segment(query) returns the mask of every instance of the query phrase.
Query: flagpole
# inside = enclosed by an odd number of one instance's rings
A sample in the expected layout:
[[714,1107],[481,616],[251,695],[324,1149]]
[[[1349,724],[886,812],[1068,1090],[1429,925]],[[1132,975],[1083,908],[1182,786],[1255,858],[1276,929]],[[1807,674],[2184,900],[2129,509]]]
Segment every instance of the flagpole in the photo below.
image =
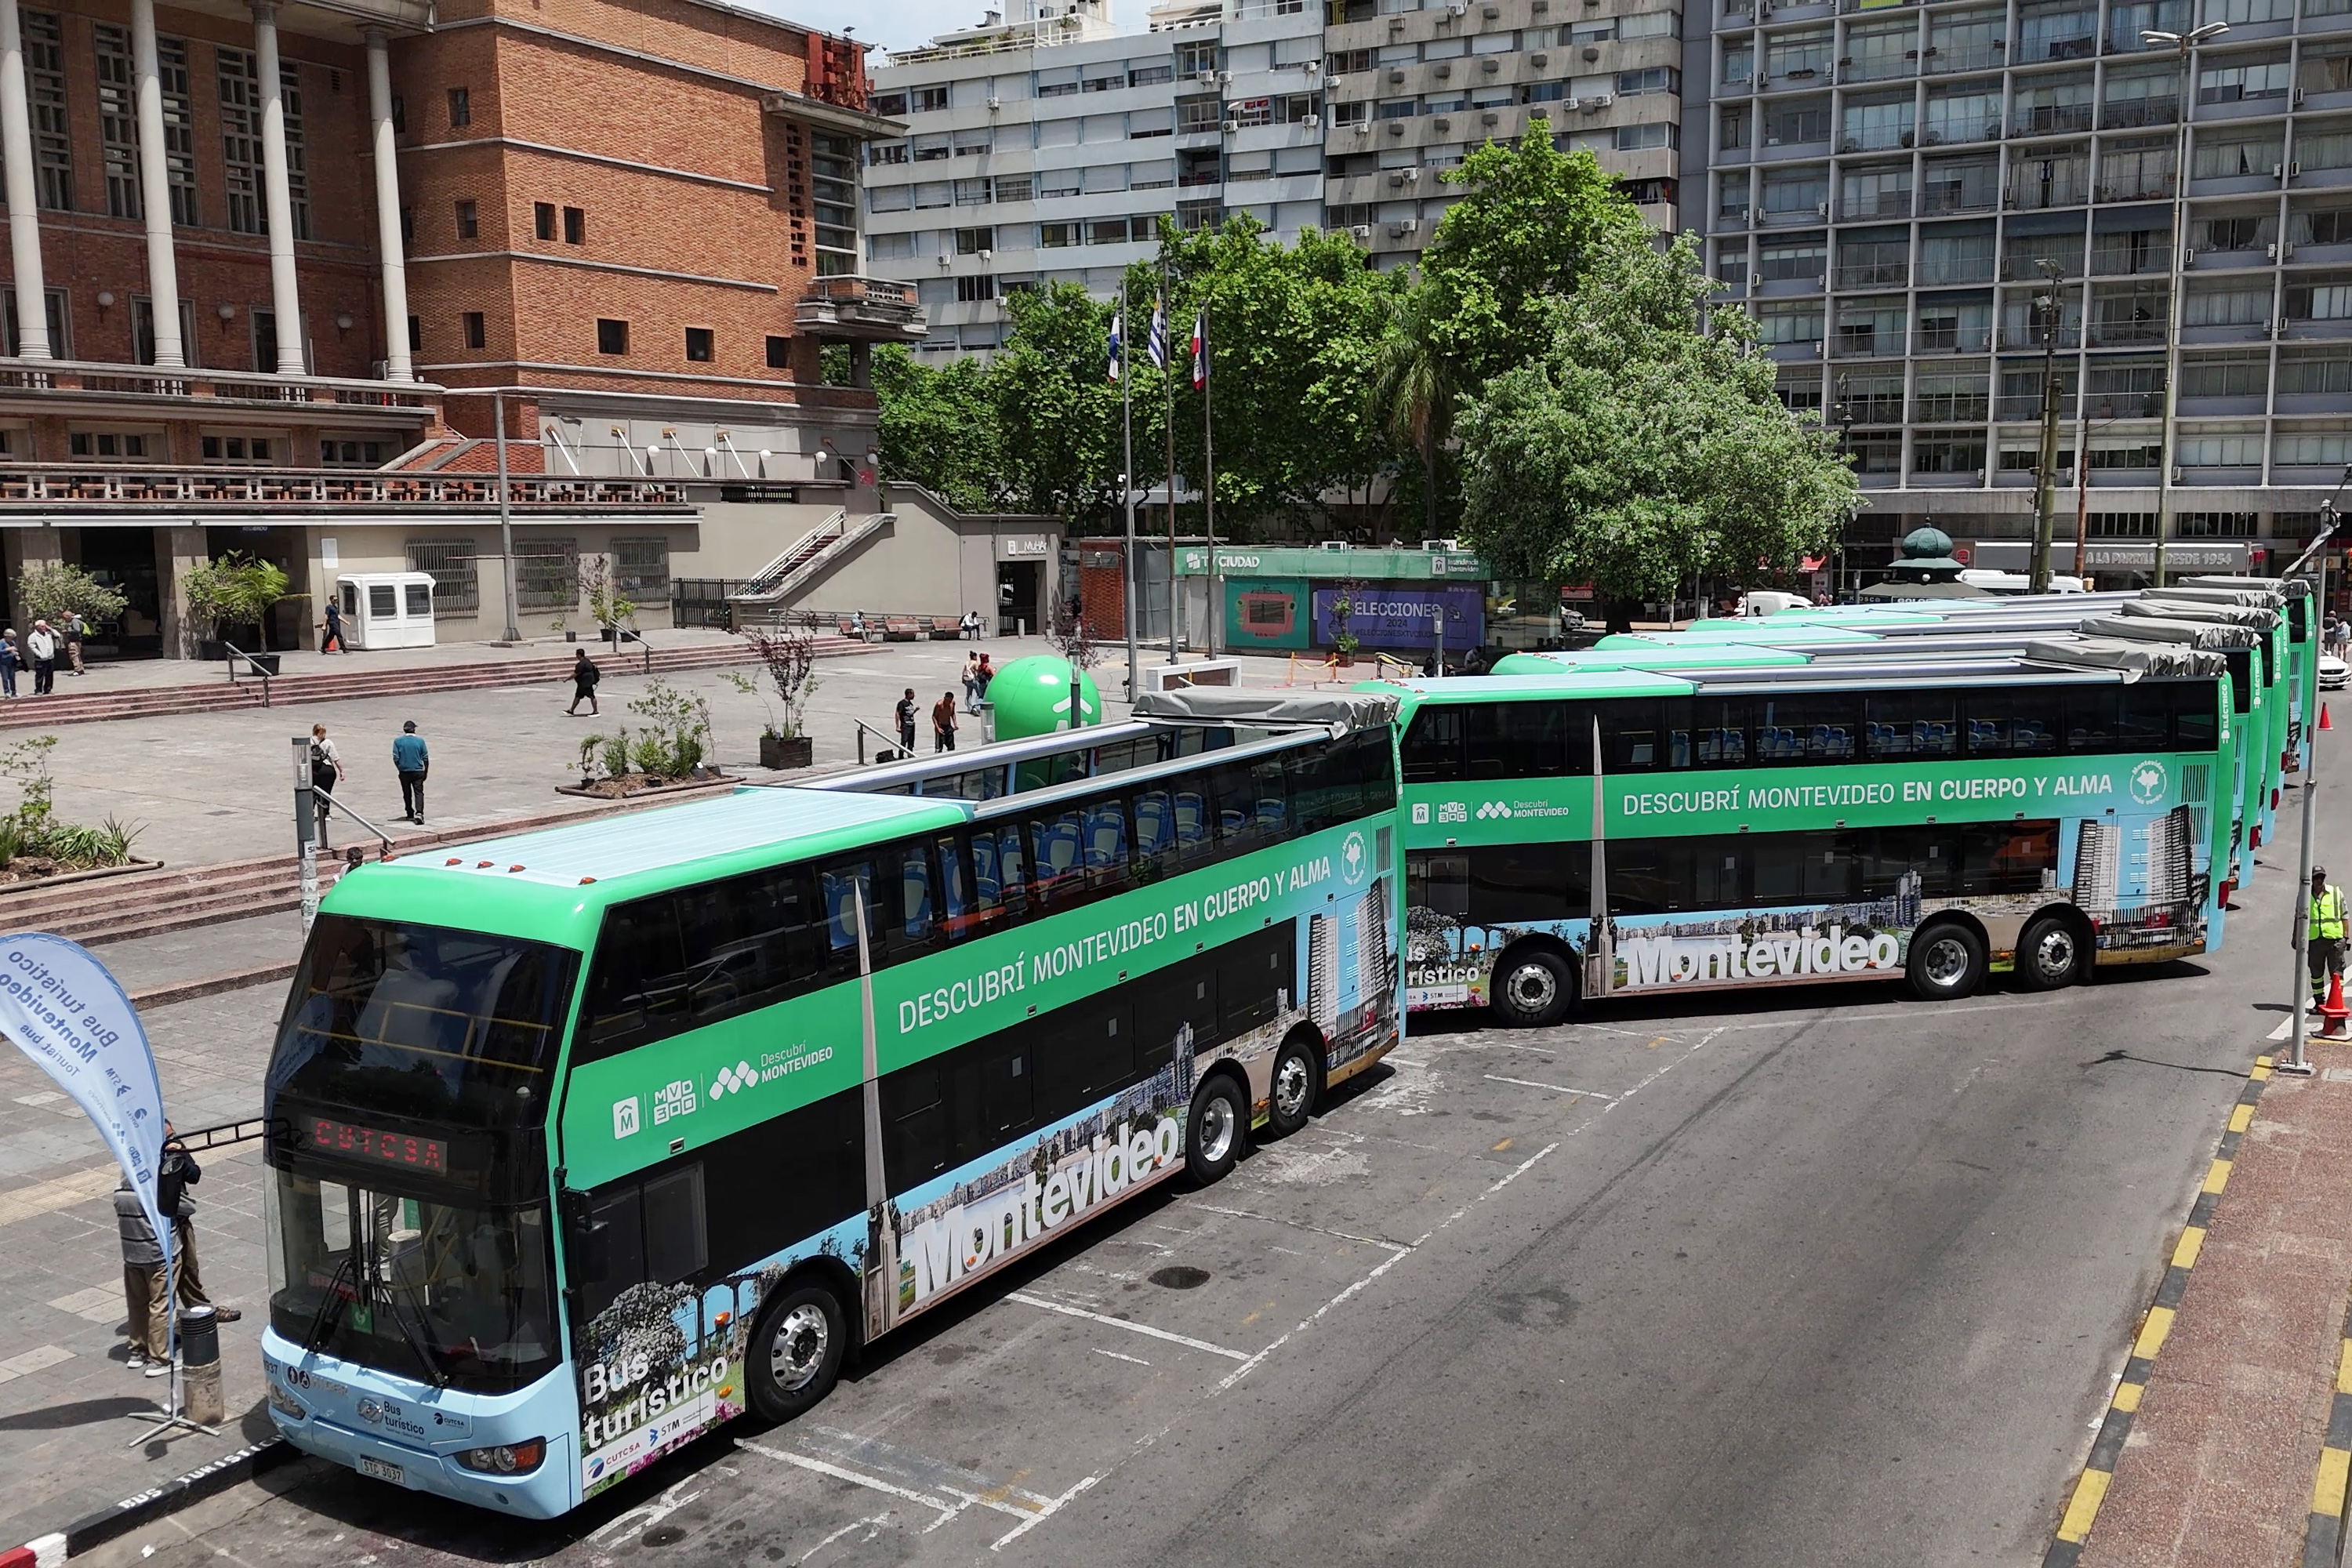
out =
[[1122,389],[1125,468],[1121,475],[1125,510],[1125,528],[1123,616],[1128,650],[1128,696],[1131,703],[1137,693],[1139,680],[1136,606],[1136,529],[1132,438],[1131,364],[1126,354],[1126,318],[1129,301],[1128,284],[1123,275],[1117,326],[1119,339],[1118,365]]
[[1161,268],[1160,299],[1155,302],[1154,327],[1160,337],[1164,386],[1167,480],[1167,515],[1169,536],[1168,591],[1169,629],[1168,663],[1179,662],[1179,646],[1176,556],[1178,533],[1176,508],[1173,404],[1172,343],[1169,342],[1165,312],[1169,288],[1164,262]]
[[1203,397],[1204,436],[1204,530],[1209,558],[1207,626],[1208,654],[1213,658],[1220,652],[1221,638],[1218,634],[1223,609],[1219,567],[1213,517],[1213,459],[1212,371],[1208,363],[1210,337],[1207,306],[1201,307],[1199,342],[1195,354],[1195,372]]

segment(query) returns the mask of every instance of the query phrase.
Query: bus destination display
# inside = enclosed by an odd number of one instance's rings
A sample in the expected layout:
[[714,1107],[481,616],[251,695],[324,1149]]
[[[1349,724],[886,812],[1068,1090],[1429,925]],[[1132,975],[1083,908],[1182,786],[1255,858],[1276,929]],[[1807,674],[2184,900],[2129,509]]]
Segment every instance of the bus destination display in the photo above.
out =
[[446,1145],[440,1140],[394,1132],[328,1119],[310,1118],[310,1142],[316,1151],[351,1155],[395,1166],[446,1174]]

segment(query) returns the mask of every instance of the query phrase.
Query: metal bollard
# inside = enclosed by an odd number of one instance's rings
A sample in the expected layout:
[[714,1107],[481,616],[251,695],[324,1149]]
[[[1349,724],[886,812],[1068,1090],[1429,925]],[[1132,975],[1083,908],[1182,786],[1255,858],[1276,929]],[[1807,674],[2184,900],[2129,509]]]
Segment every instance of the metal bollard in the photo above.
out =
[[225,1420],[226,1409],[220,1363],[220,1349],[216,1312],[211,1305],[186,1308],[181,1314],[179,1326],[184,1418],[203,1426],[219,1426]]

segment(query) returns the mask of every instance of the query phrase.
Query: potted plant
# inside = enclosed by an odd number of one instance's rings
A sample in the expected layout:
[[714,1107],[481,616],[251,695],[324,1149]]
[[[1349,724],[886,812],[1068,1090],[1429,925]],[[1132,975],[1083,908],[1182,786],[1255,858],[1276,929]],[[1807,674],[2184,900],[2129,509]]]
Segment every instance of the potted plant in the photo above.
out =
[[764,679],[730,671],[728,678],[740,691],[761,697],[769,715],[760,741],[761,765],[775,771],[813,765],[813,739],[803,732],[807,701],[818,687],[814,675],[814,636],[804,628],[785,627],[774,630],[754,627],[742,633],[762,668]]
[[1330,607],[1334,630],[1333,642],[1339,668],[1345,668],[1353,664],[1360,641],[1350,628],[1354,599],[1362,585],[1351,580],[1341,585]]
[[269,562],[233,552],[197,566],[184,574],[181,592],[187,614],[188,629],[198,658],[225,658],[230,645],[256,657],[256,662],[273,674],[278,673],[278,655],[259,653],[265,618],[271,608],[287,596],[290,584],[287,573]]
[[580,574],[590,615],[598,626],[602,641],[618,647],[622,626],[627,626],[634,635],[637,606],[617,591],[607,558],[597,557],[583,564]]

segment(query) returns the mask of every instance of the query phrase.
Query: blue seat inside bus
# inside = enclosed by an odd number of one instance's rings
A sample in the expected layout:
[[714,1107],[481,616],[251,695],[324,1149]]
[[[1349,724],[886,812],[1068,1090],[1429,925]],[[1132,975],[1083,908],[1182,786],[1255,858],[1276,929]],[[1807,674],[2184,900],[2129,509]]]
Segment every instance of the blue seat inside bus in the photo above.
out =
[[1115,801],[1086,810],[1084,833],[1086,866],[1090,870],[1103,870],[1125,866],[1128,858],[1125,814],[1118,804]]
[[1001,901],[1003,884],[996,841],[984,832],[975,834],[971,841],[971,850],[974,871],[974,886],[978,901],[984,906],[993,906]]
[[1077,816],[1072,812],[1050,823],[1033,823],[1033,865],[1036,879],[1041,886],[1069,875],[1077,869],[1082,857]]
[[856,879],[845,874],[827,873],[823,879],[829,941],[832,949],[836,952],[855,947],[856,943]]
[[1172,847],[1176,839],[1176,826],[1171,801],[1166,793],[1155,791],[1139,795],[1135,800],[1137,853],[1143,858],[1156,857]]
[[1208,829],[1203,798],[1199,793],[1179,792],[1174,798],[1174,816],[1177,838],[1180,844],[1188,848],[1197,847],[1208,842]]
[[928,933],[931,921],[931,893],[928,865],[919,854],[903,863],[901,877],[905,915],[904,934],[910,938],[920,938]]

